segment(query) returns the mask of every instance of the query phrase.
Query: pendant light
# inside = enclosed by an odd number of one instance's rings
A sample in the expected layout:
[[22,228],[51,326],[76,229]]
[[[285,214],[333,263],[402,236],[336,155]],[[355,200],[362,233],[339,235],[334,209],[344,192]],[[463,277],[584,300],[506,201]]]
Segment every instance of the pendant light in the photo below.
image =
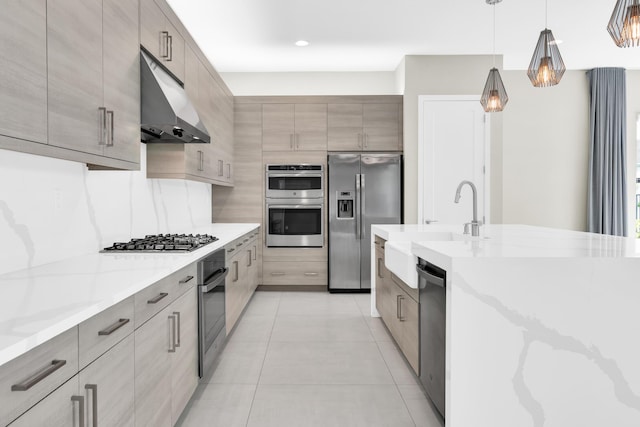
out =
[[551,31],[547,27],[547,0],[545,0],[545,28],[540,34],[527,74],[532,83],[536,87],[546,87],[555,85],[559,83],[566,69],[555,40]]
[[480,100],[481,104],[486,112],[499,112],[503,110],[509,99],[500,75],[498,70],[495,66],[495,4],[501,2],[501,0],[486,0],[486,3],[493,6],[493,67],[490,71]]
[[631,47],[640,45],[640,0],[618,0],[613,11],[607,28],[609,33],[618,47]]

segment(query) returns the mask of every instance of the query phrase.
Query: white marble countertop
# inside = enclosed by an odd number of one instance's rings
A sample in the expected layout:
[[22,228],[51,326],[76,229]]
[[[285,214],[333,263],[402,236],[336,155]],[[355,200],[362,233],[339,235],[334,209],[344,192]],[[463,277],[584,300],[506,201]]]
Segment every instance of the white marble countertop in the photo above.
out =
[[447,427],[482,426],[566,426],[599,427],[605,425],[640,426],[640,278],[640,252],[634,239],[519,225],[483,225],[480,238],[456,240],[462,229],[459,225],[417,225],[413,226],[375,226],[373,232],[390,241],[411,241],[411,253],[447,270],[446,393]]
[[216,224],[187,231],[187,233],[212,234],[220,239],[190,253],[95,253],[41,266],[0,275],[0,365],[7,362],[143,289],[159,280],[222,247],[231,241],[257,228],[259,224]]

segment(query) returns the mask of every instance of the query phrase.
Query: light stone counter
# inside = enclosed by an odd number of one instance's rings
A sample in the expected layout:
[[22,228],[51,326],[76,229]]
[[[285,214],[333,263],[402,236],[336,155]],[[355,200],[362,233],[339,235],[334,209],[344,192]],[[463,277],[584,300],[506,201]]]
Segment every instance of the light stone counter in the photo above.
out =
[[97,253],[5,274],[0,276],[0,360],[0,365],[7,362],[115,304],[185,266],[198,260],[237,238],[257,228],[260,224],[210,224],[212,225],[186,231],[195,234],[212,234],[220,239],[190,253]]
[[[411,253],[447,270],[446,399],[447,427],[486,426],[498,427],[531,426],[629,427],[640,426],[640,256],[635,240],[580,232],[514,225],[482,227],[483,238],[472,240],[438,239],[428,242],[422,233],[447,231],[447,225],[432,226],[406,226],[404,240],[413,240]],[[382,237],[398,238],[399,226],[376,226],[373,231]],[[461,226],[448,226],[450,232],[459,233]]]

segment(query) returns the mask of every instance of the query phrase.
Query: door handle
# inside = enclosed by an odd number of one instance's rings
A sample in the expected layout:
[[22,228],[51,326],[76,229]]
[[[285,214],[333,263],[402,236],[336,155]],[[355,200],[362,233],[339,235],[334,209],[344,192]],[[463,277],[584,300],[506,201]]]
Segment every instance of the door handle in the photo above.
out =
[[355,235],[356,233],[356,239],[360,240],[361,217],[360,219],[361,197],[361,189],[360,184],[361,186],[360,179],[361,175],[356,173],[355,178],[355,183],[356,191],[355,198],[356,196],[355,205],[355,218],[356,222],[355,227],[356,225]]
[[402,322],[406,320],[403,316],[402,313],[402,300],[405,298],[401,295],[397,295],[397,318]]
[[382,258],[377,258],[377,263],[378,277],[380,278],[384,278],[384,276],[380,273],[382,273],[381,264]]
[[218,176],[223,176],[224,174],[224,164],[223,160],[218,160]]
[[252,250],[247,250],[248,256],[248,262],[246,266],[249,267],[251,267],[252,263]]
[[235,277],[233,280],[233,282],[237,282],[239,278],[239,264],[237,260],[235,261],[233,261],[234,267],[235,265],[234,271],[235,269]]
[[168,42],[168,54],[167,61],[172,61],[172,55],[173,51],[172,42],[172,36],[170,35],[167,36]]
[[174,345],[176,348],[181,346],[181,327],[180,316],[180,312],[173,311],[174,316],[175,314],[176,323],[177,335],[174,333],[175,344]]
[[161,31],[160,34],[160,45],[161,49],[160,56],[163,58],[168,58],[168,41],[169,35],[168,31]]
[[168,293],[163,293],[165,292],[158,294],[157,296],[147,301],[148,304],[155,304],[157,303],[168,295]]
[[168,352],[171,353],[175,353],[176,349],[176,344],[175,339],[177,331],[176,330],[176,319],[174,314],[168,316],[169,322],[170,320],[169,331],[169,347]]
[[362,135],[363,134],[359,133],[357,135],[357,144],[358,148],[362,148]]
[[85,390],[92,390],[92,423],[93,421],[92,427],[98,427],[98,389],[97,384],[85,384]]
[[366,226],[363,219],[366,214],[365,210],[366,206],[366,201],[365,197],[366,193],[365,178],[365,174],[360,174],[360,214],[362,218],[360,222],[360,240],[365,239],[365,230]]
[[188,275],[190,276],[187,276],[183,279],[179,281],[179,284],[184,284],[194,279],[194,276]]
[[107,124],[106,126],[107,116],[107,111],[105,107],[99,107],[98,110],[99,114],[98,119],[99,123],[98,136],[98,145],[107,145],[105,134],[106,136],[106,132]]
[[106,111],[107,133],[106,146],[110,147],[114,145],[114,111],[112,110],[108,110]]
[[79,412],[78,423],[79,427],[85,427],[85,421],[84,396],[72,396],[71,398],[72,404],[73,404],[77,402],[79,406]]

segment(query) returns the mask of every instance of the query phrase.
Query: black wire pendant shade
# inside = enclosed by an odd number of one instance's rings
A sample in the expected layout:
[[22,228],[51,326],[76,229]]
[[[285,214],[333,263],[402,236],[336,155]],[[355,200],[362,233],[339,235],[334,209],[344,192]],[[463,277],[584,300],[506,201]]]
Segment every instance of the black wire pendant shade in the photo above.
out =
[[500,75],[498,69],[494,67],[490,71],[480,100],[481,104],[486,112],[499,112],[503,110],[509,99]]
[[618,47],[634,47],[640,45],[640,0],[618,0],[613,11],[607,28],[610,35]]
[[532,83],[536,87],[546,87],[555,85],[559,83],[566,69],[565,65],[560,54],[558,47],[551,30],[545,28],[540,34],[527,74]]

